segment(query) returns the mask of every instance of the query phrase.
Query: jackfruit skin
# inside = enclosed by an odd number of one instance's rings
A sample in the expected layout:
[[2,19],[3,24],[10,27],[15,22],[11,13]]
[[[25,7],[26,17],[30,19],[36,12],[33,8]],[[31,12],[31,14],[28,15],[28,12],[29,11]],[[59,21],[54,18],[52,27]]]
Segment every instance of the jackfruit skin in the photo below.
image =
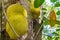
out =
[[[17,3],[15,4],[10,5],[7,9],[7,14],[6,14],[8,19],[10,23],[13,27],[16,32],[19,36],[23,36],[28,30],[28,24],[27,20],[26,16],[27,18],[27,13],[25,9],[24,10],[24,6],[23,8],[20,4]],[[12,30],[9,24],[7,22],[6,25],[6,31],[11,39],[17,39],[17,36],[16,35]]]
[[18,3],[14,4],[13,4],[8,7],[6,11],[6,14],[8,18],[13,15],[13,16],[16,15],[20,15],[20,14],[25,16],[26,18],[27,16],[27,12],[25,8],[21,5]]
[[34,5],[34,0],[31,0],[30,7],[31,12],[34,19],[38,19],[40,15],[40,6],[39,8],[35,8]]
[[40,9],[38,8],[34,8],[32,5],[31,10],[31,12],[34,19],[38,19],[40,15]]

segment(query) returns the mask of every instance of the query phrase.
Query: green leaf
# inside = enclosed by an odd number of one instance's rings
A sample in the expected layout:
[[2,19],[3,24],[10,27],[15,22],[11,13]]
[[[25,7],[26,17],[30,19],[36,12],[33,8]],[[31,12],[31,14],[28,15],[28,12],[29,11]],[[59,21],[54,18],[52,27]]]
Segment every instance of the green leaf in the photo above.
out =
[[42,8],[42,10],[48,10],[46,8]]
[[49,0],[54,3],[55,2],[58,0]]
[[34,0],[34,7],[37,8],[41,6],[44,2],[46,0]]
[[60,31],[56,31],[59,36],[60,36]]
[[55,32],[51,33],[57,35],[59,35]]
[[60,3],[58,1],[55,5],[55,7],[60,7]]
[[60,27],[60,25],[56,26],[59,27]]
[[58,40],[59,38],[60,37],[56,37],[55,40]]
[[48,40],[52,40],[52,37],[48,36]]
[[56,31],[60,31],[60,29],[56,29]]
[[57,15],[60,15],[60,9],[57,13]]
[[45,13],[47,12],[43,12],[43,15],[47,14]]
[[47,19],[47,18],[43,16],[43,21],[46,21]]
[[44,23],[43,21],[44,25],[49,25],[50,23],[50,21],[45,17],[43,17],[43,19]]
[[60,21],[56,20],[55,23],[59,25],[60,25]]

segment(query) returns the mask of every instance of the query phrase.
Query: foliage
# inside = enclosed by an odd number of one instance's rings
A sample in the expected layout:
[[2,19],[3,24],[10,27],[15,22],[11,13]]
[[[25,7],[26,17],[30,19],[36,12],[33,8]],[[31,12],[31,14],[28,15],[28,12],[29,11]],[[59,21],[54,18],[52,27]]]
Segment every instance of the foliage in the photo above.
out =
[[57,10],[57,15],[60,15],[60,9],[58,12]]
[[58,0],[49,0],[54,3],[55,2]]
[[60,7],[60,3],[58,1],[55,5],[55,7]]
[[[43,12],[43,15],[42,16],[43,16],[43,31],[42,31],[43,33],[42,33],[44,37],[43,40],[60,40],[60,18],[58,18],[58,15],[60,17],[60,8],[59,7],[60,7],[60,1],[59,0],[50,0],[48,2],[46,2],[47,0],[34,0],[34,2],[33,2],[33,6],[31,4],[30,7],[32,7],[32,10],[31,10],[32,16],[34,16],[36,18],[35,20],[37,21],[34,21],[33,28],[34,28],[34,32],[37,33],[37,31],[40,26],[40,25],[37,19],[39,17],[40,14],[40,10]],[[39,8],[43,7],[42,9]],[[24,14],[24,16],[27,16]],[[10,12],[9,13],[8,15],[10,14]],[[31,2],[31,0],[29,0]],[[59,9],[57,10],[57,8]],[[12,11],[10,10],[10,11]],[[15,12],[17,11],[17,10]],[[1,6],[0,7],[1,7]],[[15,8],[14,8],[15,9]],[[20,9],[19,10],[20,10]],[[25,13],[25,12],[24,12]],[[22,14],[23,15],[23,14]],[[13,17],[12,18],[13,18]],[[33,19],[34,19],[34,18]]]
[[37,8],[41,6],[44,2],[46,0],[35,0],[34,3],[34,7]]

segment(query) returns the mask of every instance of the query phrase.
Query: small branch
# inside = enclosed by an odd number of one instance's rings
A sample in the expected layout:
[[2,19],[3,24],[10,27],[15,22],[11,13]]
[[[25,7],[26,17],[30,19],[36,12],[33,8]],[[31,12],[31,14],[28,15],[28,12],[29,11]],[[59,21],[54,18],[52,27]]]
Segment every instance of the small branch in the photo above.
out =
[[39,19],[40,17],[39,22],[40,24],[43,19],[43,11],[42,10],[43,6],[41,6],[40,9],[40,14]]
[[34,39],[35,40],[37,37],[39,33],[42,29],[43,22],[41,21],[40,27],[39,28],[36,34],[37,35],[33,35],[35,36]]
[[40,14],[39,18],[41,18],[39,20],[40,26],[36,34],[37,35],[33,35],[35,36],[34,39],[35,40],[37,37],[39,33],[42,29],[43,21],[43,11],[42,10],[43,6],[41,6],[40,10]]

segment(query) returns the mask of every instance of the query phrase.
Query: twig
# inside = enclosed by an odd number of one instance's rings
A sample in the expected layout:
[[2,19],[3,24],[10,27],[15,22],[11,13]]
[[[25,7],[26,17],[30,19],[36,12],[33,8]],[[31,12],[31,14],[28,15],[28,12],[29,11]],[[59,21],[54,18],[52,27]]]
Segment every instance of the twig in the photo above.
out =
[[7,21],[10,26],[10,27],[14,33],[15,33],[17,37],[20,37],[14,29],[12,25],[10,23],[6,15],[5,9],[4,6],[4,0],[2,0],[2,9],[4,14]]
[[43,22],[39,25],[41,25],[38,30],[36,34],[37,35],[33,35],[35,36],[34,39],[35,40],[37,37],[39,33],[42,29]]
[[41,25],[38,30],[36,34],[37,35],[33,35],[35,36],[34,39],[35,40],[37,37],[39,33],[42,29],[43,21],[43,16],[42,7],[44,6],[41,6],[40,10],[40,14],[39,19],[40,17],[39,21],[40,25]]

